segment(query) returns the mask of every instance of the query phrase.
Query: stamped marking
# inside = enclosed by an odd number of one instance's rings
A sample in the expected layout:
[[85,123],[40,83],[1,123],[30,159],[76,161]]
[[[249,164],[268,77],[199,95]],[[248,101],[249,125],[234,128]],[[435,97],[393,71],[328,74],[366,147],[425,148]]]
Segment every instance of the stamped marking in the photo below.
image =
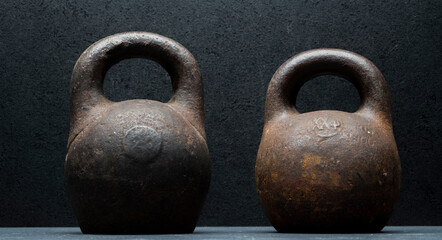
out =
[[337,135],[339,131],[341,126],[341,122],[337,120],[329,119],[329,117],[321,117],[317,118],[313,118],[313,130],[319,137],[326,138],[331,137]]
[[154,129],[150,127],[144,126],[135,126],[127,131],[124,138],[123,143],[126,154],[135,159],[141,161],[152,161],[158,154],[160,150],[162,143],[162,138],[161,134]]

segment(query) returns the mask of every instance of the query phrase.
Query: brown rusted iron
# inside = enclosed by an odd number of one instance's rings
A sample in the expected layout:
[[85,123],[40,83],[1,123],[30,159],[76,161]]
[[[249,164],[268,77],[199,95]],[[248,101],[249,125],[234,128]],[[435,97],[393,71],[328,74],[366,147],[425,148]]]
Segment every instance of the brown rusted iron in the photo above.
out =
[[[401,172],[399,156],[393,134],[389,93],[386,82],[381,73],[372,62],[361,56],[348,51],[333,49],[316,49],[299,54],[286,61],[277,71],[273,77],[268,88],[265,110],[265,124],[262,138],[257,157],[255,172],[257,192],[264,212],[277,231],[282,232],[378,232],[384,227],[391,214],[399,193]],[[353,83],[358,90],[361,98],[361,105],[358,111],[351,113],[339,111],[317,111],[300,114],[295,108],[293,100],[304,83],[317,75],[334,74],[342,76]]]
[[[208,190],[210,179],[210,161],[204,126],[203,99],[203,88],[198,65],[191,53],[180,44],[168,38],[156,34],[144,32],[132,32],[113,35],[103,39],[90,46],[79,58],[73,70],[70,89],[71,99],[71,119],[65,167],[65,176],[68,193],[75,213],[83,233],[188,233],[193,232],[200,214]],[[126,58],[144,58],[151,59],[161,64],[168,72],[172,80],[173,92],[170,102],[164,103],[148,100],[134,100],[115,102],[108,100],[103,93],[103,81],[106,71],[113,65]]]

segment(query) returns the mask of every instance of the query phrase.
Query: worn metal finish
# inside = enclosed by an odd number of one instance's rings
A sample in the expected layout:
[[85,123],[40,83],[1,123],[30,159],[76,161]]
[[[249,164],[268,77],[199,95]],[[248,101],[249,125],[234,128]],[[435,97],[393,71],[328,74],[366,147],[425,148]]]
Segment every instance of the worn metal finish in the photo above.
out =
[[[65,176],[68,193],[75,213],[83,233],[190,233],[194,230],[208,190],[210,179],[210,161],[204,126],[203,99],[203,88],[198,65],[191,53],[180,44],[168,38],[156,34],[144,32],[131,32],[114,35],[103,39],[93,44],[80,56],[73,70],[70,89],[71,99],[71,120],[65,167]],[[102,86],[105,73],[114,64],[124,59],[137,57],[151,59],[161,64],[171,76],[173,91],[170,101],[166,103],[148,100],[132,100],[113,103],[104,96]]]
[[[383,76],[373,63],[361,56],[348,51],[333,49],[318,49],[301,53],[286,61],[275,73],[268,88],[265,111],[265,124],[262,138],[257,157],[255,172],[257,192],[263,209],[273,226],[280,232],[378,232],[384,227],[391,214],[399,193],[401,172],[399,156],[393,134],[389,91]],[[300,114],[295,108],[293,101],[301,87],[308,80],[322,74],[334,74],[342,76],[353,83],[358,90],[361,98],[361,105],[358,111],[351,113],[339,111],[317,111]]]

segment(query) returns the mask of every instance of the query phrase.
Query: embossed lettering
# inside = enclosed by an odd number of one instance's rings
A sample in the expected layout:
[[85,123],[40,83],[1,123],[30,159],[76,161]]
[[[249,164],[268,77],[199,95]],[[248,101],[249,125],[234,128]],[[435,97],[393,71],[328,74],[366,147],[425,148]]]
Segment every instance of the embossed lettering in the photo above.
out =
[[340,122],[336,120],[331,120],[330,121],[328,117],[321,117],[313,119],[314,124],[313,129],[318,136],[321,137],[326,138],[331,137],[337,135],[340,125],[341,127],[341,122]]

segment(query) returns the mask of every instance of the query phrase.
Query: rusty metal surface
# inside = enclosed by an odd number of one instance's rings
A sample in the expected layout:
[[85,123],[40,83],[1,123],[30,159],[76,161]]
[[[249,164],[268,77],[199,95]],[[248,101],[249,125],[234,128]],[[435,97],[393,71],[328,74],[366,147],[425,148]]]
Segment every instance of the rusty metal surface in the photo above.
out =
[[[113,35],[91,45],[80,57],[73,70],[70,89],[71,99],[71,120],[65,167],[66,184],[71,203],[83,233],[190,233],[194,230],[207,193],[210,181],[210,161],[204,126],[203,99],[203,88],[198,65],[190,52],[178,43],[170,39],[156,34],[144,32],[132,32]],[[148,100],[132,100],[113,103],[104,96],[102,86],[105,73],[111,66],[124,59],[135,57],[151,59],[161,64],[171,76],[173,91],[170,101],[166,103]]]
[[[386,82],[378,69],[366,58],[351,52],[335,49],[318,49],[301,53],[286,61],[275,73],[268,88],[265,112],[265,124],[255,169],[256,184],[259,200],[266,215],[278,232],[378,232],[383,228],[391,215],[399,193],[401,174],[400,161],[392,129],[389,91]],[[361,98],[361,105],[358,111],[351,113],[339,111],[317,111],[300,114],[295,108],[295,103],[291,102],[305,82],[314,77],[322,74],[333,74],[342,76],[353,83],[357,88]]]

